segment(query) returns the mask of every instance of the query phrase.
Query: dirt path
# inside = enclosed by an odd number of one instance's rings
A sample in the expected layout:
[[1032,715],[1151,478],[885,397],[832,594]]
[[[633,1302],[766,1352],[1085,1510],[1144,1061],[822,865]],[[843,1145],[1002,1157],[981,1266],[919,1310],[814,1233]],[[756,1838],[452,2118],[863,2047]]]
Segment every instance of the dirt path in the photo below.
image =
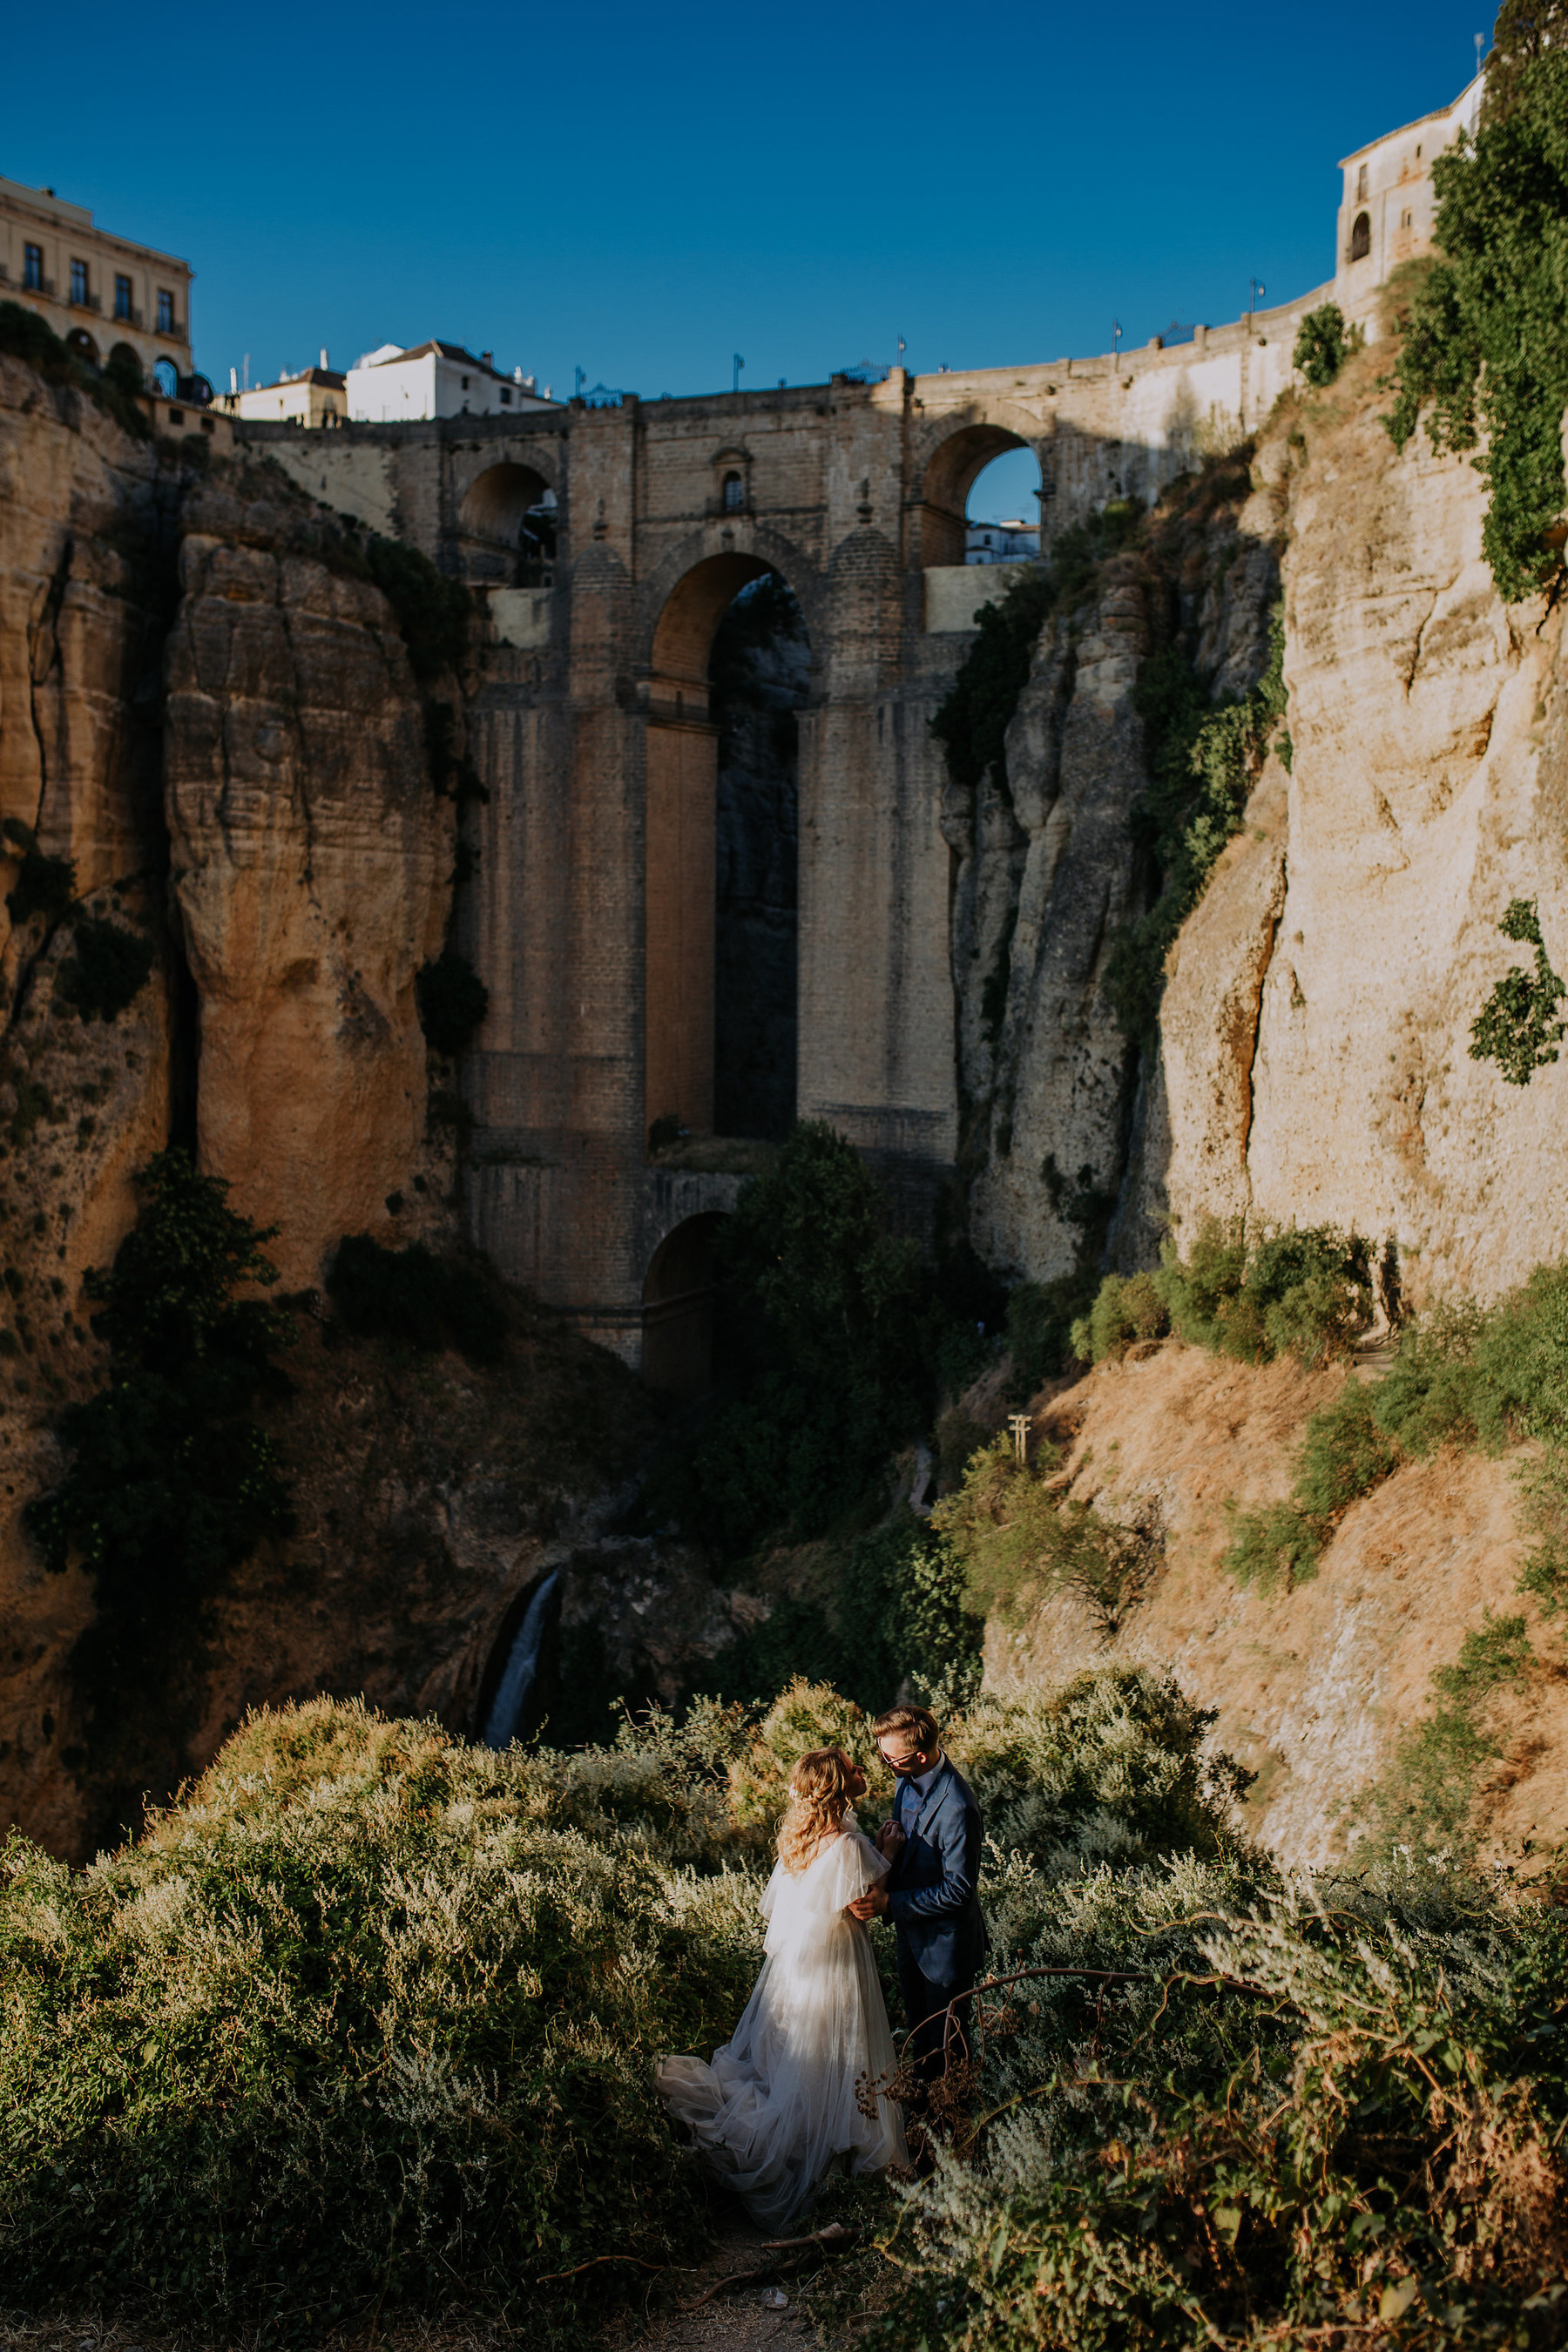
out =
[[[815,2344],[816,2333],[799,2308],[795,2283],[787,2276],[776,2284],[752,2275],[767,2265],[766,2237],[738,2211],[722,2224],[717,2243],[701,2265],[681,2277],[679,2303],[689,2307],[651,2311],[645,2325],[632,2314],[618,2323],[604,2340],[617,2352],[788,2352]],[[733,2291],[726,2291],[723,2281],[736,2280]]]

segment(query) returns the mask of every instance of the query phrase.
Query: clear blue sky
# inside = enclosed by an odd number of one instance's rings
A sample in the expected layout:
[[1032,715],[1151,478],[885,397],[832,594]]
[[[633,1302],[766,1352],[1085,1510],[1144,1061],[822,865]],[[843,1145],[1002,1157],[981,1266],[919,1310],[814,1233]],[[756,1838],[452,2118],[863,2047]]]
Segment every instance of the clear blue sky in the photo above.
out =
[[860,357],[889,362],[902,334],[910,367],[988,366],[1108,349],[1113,317],[1134,345],[1175,319],[1219,323],[1241,313],[1254,272],[1282,300],[1331,274],[1338,156],[1458,94],[1489,11],[1374,0],[1287,9],[1256,5],[991,6],[804,0],[795,9],[696,5],[382,5],[155,13],[83,0],[63,17],[36,7],[8,19],[0,99],[0,173],[91,206],[102,225],[191,259],[197,363],[221,386],[248,352],[253,383],[311,362],[324,343],[339,366],[382,341],[458,340],[571,393],[574,372],[647,395],[728,388],[737,351],[748,386],[814,381]]

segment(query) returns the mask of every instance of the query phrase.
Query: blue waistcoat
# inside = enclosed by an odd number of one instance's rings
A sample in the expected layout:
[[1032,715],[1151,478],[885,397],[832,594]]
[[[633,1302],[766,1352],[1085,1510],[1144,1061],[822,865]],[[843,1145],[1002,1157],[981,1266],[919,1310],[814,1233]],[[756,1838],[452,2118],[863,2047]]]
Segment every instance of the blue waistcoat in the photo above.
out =
[[910,1780],[900,1781],[893,1816],[907,1835],[889,1873],[888,1915],[896,1927],[900,1943],[930,1982],[959,1985],[976,1973],[989,1940],[976,1893],[984,1833],[982,1814],[968,1784],[945,1758],[923,1800]]

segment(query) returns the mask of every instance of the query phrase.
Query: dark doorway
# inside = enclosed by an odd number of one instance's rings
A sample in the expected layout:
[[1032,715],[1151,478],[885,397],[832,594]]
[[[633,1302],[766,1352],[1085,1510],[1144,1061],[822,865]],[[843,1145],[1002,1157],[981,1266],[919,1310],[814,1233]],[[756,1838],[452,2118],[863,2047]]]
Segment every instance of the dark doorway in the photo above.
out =
[[797,1020],[798,712],[808,698],[810,646],[799,604],[784,581],[771,571],[742,588],[720,619],[710,657],[710,712],[718,729],[714,1041],[714,1129],[721,1136],[776,1140],[786,1135],[795,1114]]
[[714,1242],[723,1216],[712,1212],[689,1218],[674,1229],[656,1249],[645,1280],[642,1352],[642,1377],[650,1387],[689,1401],[707,1394],[712,1387],[715,1294]]

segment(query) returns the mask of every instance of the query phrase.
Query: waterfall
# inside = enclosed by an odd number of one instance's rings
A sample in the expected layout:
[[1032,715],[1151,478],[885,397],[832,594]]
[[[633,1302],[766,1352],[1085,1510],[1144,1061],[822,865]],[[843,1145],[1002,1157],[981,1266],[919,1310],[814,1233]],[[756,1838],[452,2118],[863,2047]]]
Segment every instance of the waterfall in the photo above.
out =
[[515,1635],[479,1742],[493,1748],[504,1748],[517,1736],[536,1676],[541,1647],[549,1616],[551,1599],[560,1571],[554,1571],[545,1578],[532,1596]]

